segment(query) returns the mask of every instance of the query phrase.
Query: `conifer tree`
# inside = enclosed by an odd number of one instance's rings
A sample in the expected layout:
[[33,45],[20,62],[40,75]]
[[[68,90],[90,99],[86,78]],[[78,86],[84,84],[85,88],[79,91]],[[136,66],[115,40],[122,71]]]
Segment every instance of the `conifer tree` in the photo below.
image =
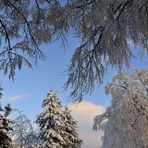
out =
[[64,121],[64,116],[61,104],[60,103],[56,94],[51,90],[50,91],[47,95],[47,97],[44,101],[43,99],[42,107],[44,107],[44,109],[42,113],[38,116],[37,121],[36,121],[40,128],[41,133],[40,133],[42,144],[41,143],[41,148],[65,148],[66,146],[66,141],[68,141],[68,139],[66,139],[65,124],[63,121]]
[[[12,122],[9,118],[8,120],[8,117],[11,111],[11,108],[9,104],[3,109],[2,108],[0,104],[0,148],[12,148],[12,141],[10,137],[8,136],[8,132],[11,130],[10,125]],[[1,100],[2,92],[1,94],[2,89],[0,87],[0,98]]]
[[43,101],[42,107],[44,107],[45,108],[42,113],[38,116],[37,121],[36,121],[40,128],[40,137],[42,142],[41,147],[42,148],[80,148],[81,146],[82,141],[78,136],[77,132],[76,131],[77,128],[76,121],[75,122],[70,114],[70,112],[67,107],[63,110],[62,106],[59,100],[57,95],[51,90],[50,91],[48,94],[46,99],[44,100]]
[[82,140],[78,137],[77,130],[78,129],[77,126],[77,122],[75,121],[74,120],[70,113],[70,109],[69,111],[68,107],[65,107],[64,113],[65,117],[65,129],[68,134],[68,138],[69,140],[67,142],[67,148],[80,148],[82,143]]

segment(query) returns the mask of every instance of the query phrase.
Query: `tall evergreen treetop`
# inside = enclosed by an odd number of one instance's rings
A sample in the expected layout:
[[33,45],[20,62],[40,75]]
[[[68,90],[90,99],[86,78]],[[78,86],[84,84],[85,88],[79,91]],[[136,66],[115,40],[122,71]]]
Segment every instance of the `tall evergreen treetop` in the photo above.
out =
[[41,131],[41,135],[42,143],[41,148],[64,148],[66,143],[64,138],[66,133],[65,132],[64,130],[65,126],[63,121],[64,117],[61,105],[56,94],[51,90],[50,91],[48,94],[46,99],[44,100],[43,101],[42,107],[44,107],[45,108],[42,113],[38,117],[36,122],[37,122],[39,126]]
[[37,122],[40,128],[41,134],[41,142],[42,140],[41,148],[80,148],[81,146],[82,141],[78,136],[77,131],[76,133],[77,127],[76,122],[75,122],[70,114],[70,111],[66,107],[64,111],[58,98],[57,94],[50,90],[51,91],[47,94],[47,98],[43,100],[42,106],[44,109],[42,113],[38,117],[36,122]]

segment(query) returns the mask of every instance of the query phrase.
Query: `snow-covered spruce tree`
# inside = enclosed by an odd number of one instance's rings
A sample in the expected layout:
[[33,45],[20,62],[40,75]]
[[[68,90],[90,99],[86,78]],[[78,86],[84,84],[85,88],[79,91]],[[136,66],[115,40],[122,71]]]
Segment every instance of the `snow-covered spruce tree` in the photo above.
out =
[[94,127],[97,128],[98,125],[103,129],[105,133],[103,139],[103,143],[102,148],[148,148],[148,71],[146,70],[142,70],[140,71],[136,71],[130,74],[119,72],[118,73],[114,78],[111,84],[107,85],[106,90],[106,94],[111,93],[112,97],[111,105],[107,109],[105,113],[96,117],[95,119],[95,123]]
[[65,131],[65,125],[64,121],[65,117],[63,113],[62,107],[60,103],[56,94],[51,90],[50,91],[47,95],[47,97],[44,101],[43,99],[42,107],[44,107],[44,109],[42,113],[38,116],[36,123],[39,125],[41,133],[40,134],[42,142],[41,146],[39,147],[44,148],[64,148],[68,145],[65,143],[69,140],[65,138],[67,138],[67,134]]
[[50,91],[47,96],[47,97],[43,102],[44,111],[38,117],[36,122],[37,122],[40,128],[41,134],[41,148],[80,148],[82,143],[82,141],[78,136],[77,131],[76,133],[77,127],[76,120],[75,122],[70,114],[70,112],[67,107],[63,110],[57,95],[51,90]]
[[68,107],[65,107],[64,113],[65,117],[65,129],[68,134],[66,135],[68,135],[68,139],[69,139],[67,142],[67,148],[80,148],[82,143],[82,141],[79,137],[77,133],[77,122],[75,121],[74,120],[70,113],[70,109],[69,111]]
[[[0,107],[0,148],[12,148],[12,141],[10,137],[9,138],[8,133],[11,129],[9,125],[13,122],[9,119],[8,118],[9,113],[10,115],[11,109],[11,108],[9,104],[6,106],[5,105],[5,109],[2,109],[1,104]],[[1,90],[0,89],[0,99],[2,95]]]

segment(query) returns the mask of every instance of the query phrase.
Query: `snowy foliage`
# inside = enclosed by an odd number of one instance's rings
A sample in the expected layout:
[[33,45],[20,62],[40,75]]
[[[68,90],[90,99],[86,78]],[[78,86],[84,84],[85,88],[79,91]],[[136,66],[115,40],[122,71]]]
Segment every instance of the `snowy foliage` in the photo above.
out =
[[139,71],[138,70],[134,72],[129,74],[123,72],[119,72],[115,75],[113,80],[112,83],[107,85],[106,88],[106,92],[107,94],[111,93],[112,97],[111,105],[109,106],[104,114],[97,116],[96,115],[94,128],[96,129],[98,126],[105,131],[105,134],[103,138],[103,143],[102,148],[120,148],[126,148],[124,147],[131,148],[147,148],[148,146],[148,72],[147,70],[143,70]]
[[67,144],[67,148],[80,148],[82,143],[82,140],[78,137],[77,130],[78,126],[77,128],[77,122],[75,121],[74,120],[70,113],[70,109],[69,111],[68,107],[65,107],[64,113],[65,117],[65,121],[64,119],[65,125],[65,130],[67,133],[68,139]]
[[43,111],[39,116],[37,120],[37,122],[40,128],[41,133],[40,133],[42,141],[41,148],[64,148],[64,146],[66,143],[64,139],[64,135],[65,133],[64,129],[65,125],[64,126],[63,118],[64,118],[61,106],[59,101],[58,100],[56,95],[51,91],[48,94],[46,99],[44,100],[43,101],[43,105],[42,105],[45,109]]
[[72,87],[71,95],[75,101],[76,100],[80,101],[85,93],[91,92],[95,86],[95,82],[99,82],[101,85],[106,69],[110,66],[118,66],[120,67],[124,64],[128,64],[132,55],[132,51],[129,47],[129,42],[135,45],[140,45],[143,53],[147,53],[148,49],[148,10],[147,12],[148,4],[148,0],[64,0],[66,1],[59,0],[1,0],[0,7],[0,34],[1,36],[0,41],[2,41],[0,55],[0,70],[4,71],[4,74],[9,74],[9,78],[14,78],[16,69],[21,69],[22,65],[27,65],[32,68],[30,57],[36,60],[44,57],[39,47],[42,43],[48,43],[56,39],[61,39],[65,41],[68,33],[74,33],[80,40],[80,44],[74,53],[68,71],[68,80],[64,88]]
[[21,141],[17,139],[13,139],[12,143],[13,147],[14,148],[19,148],[17,147],[22,148],[40,148],[41,141],[39,137],[39,133],[36,131],[32,131],[34,132],[29,133],[24,137],[23,138],[22,142],[24,143],[21,143]]
[[135,45],[140,45],[143,53],[148,53],[148,27],[148,13],[147,9],[148,5],[148,0],[85,0],[70,0],[67,9],[69,17],[68,21],[71,23],[70,27],[73,26],[76,31],[76,35],[81,38],[81,44],[75,51],[72,58],[71,63],[68,70],[68,80],[66,84],[66,88],[70,86],[74,89],[71,94],[74,100],[82,101],[83,95],[84,94],[92,92],[94,88],[96,83],[101,84],[105,73],[109,65],[110,66],[116,66],[120,68],[123,64],[128,65],[131,58],[132,52],[129,45],[129,42]]
[[[12,122],[8,117],[11,111],[11,108],[9,104],[6,106],[5,105],[5,109],[2,109],[1,105],[0,108],[0,148],[12,148],[12,141],[8,134],[9,134],[9,131],[12,130],[10,126],[12,123]],[[2,95],[1,91],[1,87],[0,90],[0,98],[1,100],[1,95]]]
[[15,109],[13,110],[16,111],[19,113],[19,116],[18,116],[14,119],[13,124],[11,127],[12,127],[13,131],[10,132],[10,134],[13,140],[13,146],[14,148],[17,147],[23,148],[24,147],[32,147],[34,145],[38,145],[40,141],[39,138],[38,134],[33,130],[33,127],[31,121],[21,112]]
[[39,136],[40,136],[38,131],[34,131],[29,133],[28,133],[25,138],[25,144],[27,148],[40,148],[41,142],[41,140]]
[[[46,99],[44,100],[43,101],[43,105],[42,105],[44,108],[43,112],[38,116],[37,121],[36,121],[40,128],[40,134],[42,143],[40,147],[43,148],[79,148],[81,144],[81,141],[77,136],[75,129],[76,124],[72,121],[69,113],[65,111],[66,113],[66,115],[65,115],[61,105],[56,94],[51,91],[53,90],[50,90],[50,91],[48,94]],[[71,125],[72,124],[74,125]]]

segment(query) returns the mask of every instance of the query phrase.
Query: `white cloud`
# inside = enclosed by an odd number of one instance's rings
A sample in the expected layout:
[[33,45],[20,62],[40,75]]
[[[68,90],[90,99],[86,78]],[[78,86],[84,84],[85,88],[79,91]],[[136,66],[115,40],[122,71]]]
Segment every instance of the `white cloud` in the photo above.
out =
[[71,112],[76,121],[78,121],[79,132],[78,130],[78,132],[80,137],[82,138],[83,142],[82,148],[97,148],[101,146],[102,142],[101,143],[101,138],[103,134],[101,131],[96,131],[98,132],[93,131],[93,121],[95,116],[99,114],[102,114],[105,110],[105,108],[104,107],[100,105],[96,105],[90,102],[83,102],[77,105],[70,105],[69,108],[72,112]]
[[9,98],[10,101],[12,101],[22,100],[30,96],[32,94],[28,93],[26,93],[24,94],[11,96]]

